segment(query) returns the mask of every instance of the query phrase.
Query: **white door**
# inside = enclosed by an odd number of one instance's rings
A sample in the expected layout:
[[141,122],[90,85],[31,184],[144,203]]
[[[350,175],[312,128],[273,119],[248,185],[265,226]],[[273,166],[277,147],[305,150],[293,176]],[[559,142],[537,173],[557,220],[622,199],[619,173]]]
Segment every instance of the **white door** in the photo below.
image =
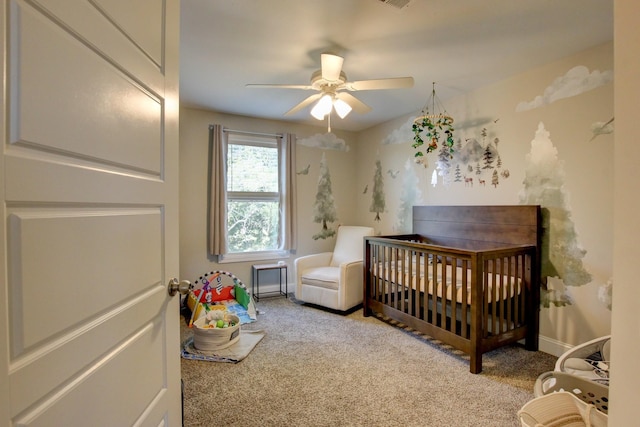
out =
[[2,143],[0,183],[2,198],[0,314],[0,426],[76,426],[181,425],[178,299],[167,296],[167,281],[178,272],[178,74],[179,0],[0,0],[0,36],[3,52],[2,114],[0,120]]

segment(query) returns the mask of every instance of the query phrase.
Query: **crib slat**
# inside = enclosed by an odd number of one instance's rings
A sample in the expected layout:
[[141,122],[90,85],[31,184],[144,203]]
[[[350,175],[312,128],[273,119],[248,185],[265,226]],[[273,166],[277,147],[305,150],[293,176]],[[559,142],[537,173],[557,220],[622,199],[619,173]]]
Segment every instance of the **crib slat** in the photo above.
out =
[[489,264],[489,260],[483,260],[483,272],[482,281],[479,288],[482,293],[483,308],[482,312],[486,317],[483,324],[482,337],[485,338],[488,336],[491,322],[490,317],[488,317],[489,309],[489,294],[486,288],[489,278],[489,270],[488,268]]
[[407,264],[405,259],[406,253],[405,249],[398,249],[398,254],[400,265],[398,268],[399,271],[398,288],[399,309],[403,312],[406,312],[406,305],[405,301],[406,289],[406,271],[405,269]]
[[516,327],[516,323],[512,316],[512,308],[513,304],[514,296],[517,292],[518,282],[514,281],[512,274],[513,263],[515,262],[515,257],[509,257],[507,264],[507,283],[508,289],[506,313],[507,321],[507,331],[511,330]]
[[397,276],[398,272],[398,267],[397,258],[398,248],[396,247],[389,248],[390,252],[390,256],[388,258],[388,268],[390,273],[391,295],[391,306],[397,309],[398,278]]
[[441,312],[439,318],[438,316],[437,325],[442,328],[446,330],[446,320],[443,318],[446,316],[447,310],[450,304],[446,297],[448,278],[448,271],[447,266],[451,261],[451,257],[444,257],[441,264],[442,276],[441,282],[439,285],[434,279],[435,295],[435,299],[437,302],[437,290],[439,286],[442,294],[441,305]]
[[496,271],[496,276],[494,276],[497,280],[497,288],[496,292],[497,296],[497,320],[498,318],[497,327],[495,334],[500,334],[504,326],[505,314],[504,304],[505,298],[503,291],[504,291],[503,268],[504,263],[502,258],[498,258],[496,261],[497,270]]
[[500,274],[498,282],[499,283],[498,290],[498,295],[500,295],[500,311],[498,329],[498,334],[508,331],[509,327],[507,318],[505,317],[506,313],[506,308],[507,302],[506,297],[504,293],[505,289],[504,280],[504,276],[505,258],[499,258],[500,270]]
[[433,255],[429,251],[425,256],[426,258],[422,267],[423,271],[423,275],[419,280],[419,287],[423,302],[422,304],[423,306],[422,319],[426,322],[430,321],[431,311],[430,305],[429,288],[430,284],[429,279],[434,273],[433,266],[430,262],[428,257]]
[[403,249],[403,277],[402,281],[403,285],[403,312],[411,313],[410,297],[411,291],[410,275],[410,270],[412,267],[411,251],[409,250]]
[[461,330],[461,335],[465,338],[469,338],[468,315],[468,299],[469,279],[468,272],[469,266],[467,260],[462,260],[462,291]]
[[492,309],[492,314],[491,319],[492,319],[490,332],[495,335],[498,322],[498,316],[497,309],[498,311],[497,290],[497,269],[496,260],[492,259],[490,262],[491,268],[489,272],[491,275],[491,282],[492,284],[491,289],[491,293],[490,297]]
[[421,293],[421,282],[420,278],[424,273],[421,267],[422,251],[415,251],[414,254],[415,254],[414,269],[415,279],[412,275],[412,280],[411,284],[414,291],[413,293],[415,296],[414,301],[415,307],[414,311],[414,315],[418,318],[422,319],[424,315],[424,311],[422,306]]
[[[526,306],[525,303],[525,297],[526,293],[524,287],[520,293],[518,300],[519,301],[518,305],[519,309],[518,324],[524,324]],[[519,255],[519,266],[518,271],[515,276],[521,281],[519,282],[524,284],[525,276],[525,261],[523,257]]]
[[380,271],[380,282],[379,293],[378,298],[379,296],[379,301],[384,303],[386,300],[387,288],[386,279],[387,281],[386,272],[386,247],[381,245],[379,247],[379,258],[378,262]]
[[519,309],[518,323],[521,324],[525,323],[525,319],[527,315],[527,311],[526,298],[528,298],[528,293],[526,287],[526,260],[524,256],[518,256],[519,264],[518,273],[516,273],[516,277],[520,280],[521,286],[518,305]]
[[383,259],[383,254],[382,254],[380,245],[376,245],[375,248],[377,259],[375,265],[377,271],[376,289],[376,298],[379,302],[381,297],[384,277],[382,270],[382,266],[380,264],[380,260]]
[[[452,332],[456,333],[457,325],[457,316],[458,296],[457,287],[458,279],[457,275],[458,269],[458,258],[453,256],[452,261],[452,265],[451,290],[451,300],[450,304],[451,314],[451,320],[449,330]],[[446,295],[443,296],[446,298]]]

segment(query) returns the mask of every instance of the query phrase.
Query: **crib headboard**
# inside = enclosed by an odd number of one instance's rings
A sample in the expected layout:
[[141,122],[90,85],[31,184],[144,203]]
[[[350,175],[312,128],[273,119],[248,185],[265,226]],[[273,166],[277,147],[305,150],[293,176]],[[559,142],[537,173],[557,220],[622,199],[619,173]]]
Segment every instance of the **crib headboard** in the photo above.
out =
[[429,243],[444,246],[461,247],[467,249],[496,244],[534,245],[540,250],[542,226],[541,209],[539,205],[496,205],[492,206],[413,206],[413,233],[425,237]]

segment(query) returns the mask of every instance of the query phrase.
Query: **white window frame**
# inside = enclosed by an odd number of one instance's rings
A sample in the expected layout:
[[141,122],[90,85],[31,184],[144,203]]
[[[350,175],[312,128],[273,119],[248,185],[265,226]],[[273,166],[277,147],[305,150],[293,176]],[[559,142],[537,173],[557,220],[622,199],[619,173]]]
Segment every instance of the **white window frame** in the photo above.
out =
[[218,263],[245,262],[287,258],[290,256],[290,251],[282,249],[282,238],[286,219],[283,207],[283,193],[284,177],[287,172],[285,163],[282,158],[283,154],[281,147],[282,139],[280,136],[270,136],[259,134],[245,133],[240,132],[236,133],[229,133],[226,147],[225,148],[225,164],[227,163],[229,146],[234,145],[246,145],[251,146],[276,148],[278,152],[278,192],[233,192],[227,191],[227,203],[233,200],[253,200],[278,201],[279,209],[279,227],[278,236],[279,248],[273,250],[233,253],[229,252],[218,256]]

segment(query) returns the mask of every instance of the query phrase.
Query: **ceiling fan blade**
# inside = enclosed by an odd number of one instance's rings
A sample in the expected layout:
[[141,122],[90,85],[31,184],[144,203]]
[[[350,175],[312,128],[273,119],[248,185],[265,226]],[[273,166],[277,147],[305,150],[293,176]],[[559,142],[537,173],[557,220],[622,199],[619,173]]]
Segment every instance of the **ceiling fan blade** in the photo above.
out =
[[309,90],[314,89],[312,86],[308,85],[304,85],[282,84],[246,84],[246,87],[251,88],[267,88],[290,89],[298,89]]
[[308,97],[292,108],[284,114],[285,116],[294,114],[319,99],[323,94],[321,93],[317,93]]
[[344,58],[339,56],[327,53],[323,53],[321,56],[321,62],[322,78],[330,82],[338,81],[339,80]]
[[361,114],[367,113],[371,111],[371,107],[366,104],[347,92],[340,92],[336,94],[337,98],[345,102],[350,106],[357,112]]
[[347,90],[354,91],[370,90],[391,89],[408,88],[413,87],[414,83],[413,77],[401,77],[397,78],[392,78],[347,82],[345,85]]

